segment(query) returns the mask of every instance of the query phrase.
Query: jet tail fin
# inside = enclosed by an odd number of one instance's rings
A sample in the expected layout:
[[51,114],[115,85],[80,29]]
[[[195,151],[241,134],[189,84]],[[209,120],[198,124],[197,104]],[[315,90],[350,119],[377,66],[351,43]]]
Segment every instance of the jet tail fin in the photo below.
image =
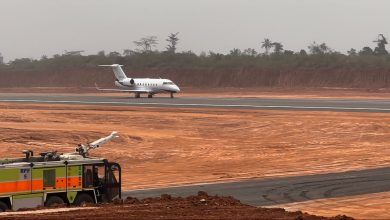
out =
[[113,65],[100,65],[98,66],[105,67],[111,67],[115,75],[116,79],[120,81],[126,78],[127,78],[127,77],[121,67],[124,65],[115,64],[111,64]]

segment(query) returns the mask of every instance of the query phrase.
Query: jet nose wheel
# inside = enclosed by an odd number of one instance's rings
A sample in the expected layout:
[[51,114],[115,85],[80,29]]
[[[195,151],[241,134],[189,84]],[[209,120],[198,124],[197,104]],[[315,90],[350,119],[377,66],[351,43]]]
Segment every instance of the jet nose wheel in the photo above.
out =
[[170,98],[174,98],[174,96],[172,92],[170,95]]

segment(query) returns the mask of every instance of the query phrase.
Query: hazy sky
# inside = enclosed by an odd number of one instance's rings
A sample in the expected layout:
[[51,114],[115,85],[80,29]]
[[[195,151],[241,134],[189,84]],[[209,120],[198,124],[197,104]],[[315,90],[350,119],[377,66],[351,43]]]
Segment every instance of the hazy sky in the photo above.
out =
[[65,50],[85,50],[85,54],[91,54],[101,50],[122,52],[125,48],[134,49],[133,41],[145,36],[154,35],[158,37],[160,50],[165,47],[165,39],[168,34],[174,32],[180,32],[178,50],[191,50],[197,53],[210,50],[225,53],[234,48],[244,49],[250,47],[259,50],[261,41],[267,37],[272,40],[281,42],[285,45],[285,49],[297,50],[305,48],[312,42],[326,42],[331,48],[344,52],[353,47],[359,49],[366,45],[375,46],[372,42],[380,32],[390,37],[390,0],[384,0],[141,0],[137,1],[133,0],[0,0],[0,51],[6,60],[23,57],[39,58],[44,54],[50,56],[57,53],[61,54]]

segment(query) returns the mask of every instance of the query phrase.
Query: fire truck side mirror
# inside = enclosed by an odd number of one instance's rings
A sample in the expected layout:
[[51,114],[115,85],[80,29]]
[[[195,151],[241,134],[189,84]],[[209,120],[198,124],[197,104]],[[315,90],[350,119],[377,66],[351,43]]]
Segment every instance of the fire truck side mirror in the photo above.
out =
[[33,155],[33,151],[31,150],[23,150],[22,153],[25,154],[25,157],[27,161],[31,158],[30,157],[34,156]]

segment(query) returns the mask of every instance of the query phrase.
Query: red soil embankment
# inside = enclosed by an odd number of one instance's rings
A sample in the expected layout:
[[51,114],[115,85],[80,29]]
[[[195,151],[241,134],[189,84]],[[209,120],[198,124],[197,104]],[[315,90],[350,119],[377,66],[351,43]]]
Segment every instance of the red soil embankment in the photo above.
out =
[[175,197],[168,195],[161,195],[161,197],[151,198],[140,200],[130,197],[122,201],[117,199],[113,204],[106,204],[95,207],[90,207],[65,211],[60,209],[61,213],[48,209],[34,211],[30,211],[26,213],[14,212],[4,213],[2,217],[6,219],[113,219],[117,220],[122,219],[252,219],[265,220],[278,219],[293,220],[297,219],[308,220],[353,220],[353,218],[344,215],[340,215],[333,217],[322,217],[312,215],[298,211],[294,212],[288,212],[280,208],[267,208],[255,207],[243,204],[238,200],[231,197],[211,196],[204,192],[200,192],[195,196],[190,196],[185,198]]
[[[383,88],[390,88],[390,70],[373,69],[369,70],[335,69],[324,68],[314,69],[281,70],[271,70],[255,68],[194,68],[190,69],[182,68],[152,68],[143,70],[133,71],[125,68],[125,71],[129,77],[142,77],[167,78],[171,79],[181,86],[204,87],[277,87],[288,88],[327,87],[360,88],[374,89]],[[83,68],[79,69],[39,70],[0,70],[0,87],[93,87],[95,82],[102,86],[113,86],[114,77],[110,69],[98,68]]]

